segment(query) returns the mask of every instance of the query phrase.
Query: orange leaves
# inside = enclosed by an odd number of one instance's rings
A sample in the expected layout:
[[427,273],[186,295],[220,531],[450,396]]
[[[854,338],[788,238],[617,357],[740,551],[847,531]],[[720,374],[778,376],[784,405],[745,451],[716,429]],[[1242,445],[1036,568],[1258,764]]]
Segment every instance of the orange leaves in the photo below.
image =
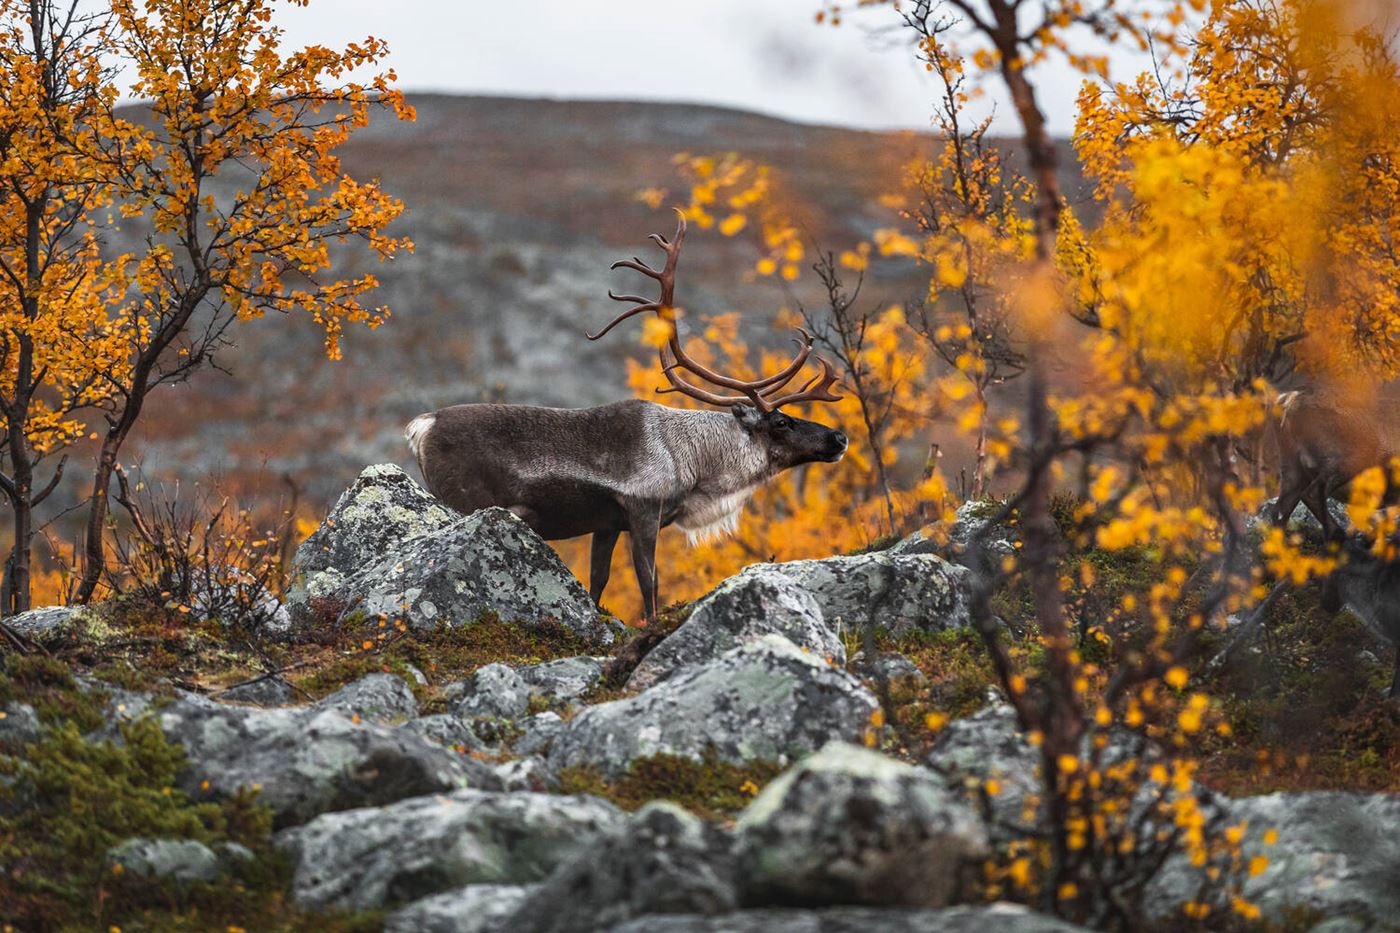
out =
[[704,230],[716,226],[725,237],[734,237],[748,229],[759,254],[754,269],[762,276],[780,275],[784,280],[791,281],[799,277],[799,266],[806,253],[797,229],[773,190],[771,169],[767,166],[731,152],[720,155],[693,155],[681,152],[673,160],[680,175],[689,186],[688,203],[681,209],[687,220]]
[[[134,95],[150,99],[155,122],[150,129],[118,121],[113,131],[137,183],[127,199],[149,217],[157,230],[173,233],[194,226],[205,248],[206,284],[247,319],[271,311],[307,313],[326,329],[328,355],[338,356],[338,336],[345,323],[378,324],[385,312],[363,306],[359,298],[377,283],[372,275],[320,281],[321,274],[331,267],[331,246],[352,237],[362,239],[382,262],[413,245],[405,238],[386,235],[383,229],[402,213],[403,205],[373,182],[361,182],[344,173],[334,152],[357,129],[368,125],[373,110],[389,111],[397,119],[413,119],[413,111],[392,86],[392,72],[382,72],[365,82],[346,79],[382,63],[388,47],[374,37],[337,51],[315,45],[286,55],[279,52],[268,0],[254,0],[234,16],[218,12],[215,0],[157,0],[139,7],[125,0],[113,5],[122,34],[121,50],[135,67]],[[236,159],[241,171],[225,175],[241,183],[218,202],[204,195],[208,178]],[[289,272],[302,282],[301,288],[287,287]],[[168,276],[146,283],[172,287]]]

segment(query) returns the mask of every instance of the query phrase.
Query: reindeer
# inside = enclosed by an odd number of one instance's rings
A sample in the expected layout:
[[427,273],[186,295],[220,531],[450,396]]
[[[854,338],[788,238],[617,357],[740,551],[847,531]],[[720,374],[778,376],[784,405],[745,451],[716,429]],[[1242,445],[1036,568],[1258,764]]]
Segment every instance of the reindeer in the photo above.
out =
[[661,291],[657,300],[608,292],[611,299],[633,305],[588,339],[598,340],[623,321],[642,313],[655,313],[671,325],[667,344],[659,351],[668,385],[657,393],[677,392],[727,411],[677,409],[638,399],[580,410],[497,404],[461,404],[415,417],[405,432],[430,492],[463,514],[495,505],[511,510],[546,540],[592,535],[589,595],[600,601],[609,579],[613,551],[620,534],[627,531],[645,619],[655,618],[657,593],[655,550],[658,531],[675,523],[695,540],[734,531],[744,504],[757,487],[786,469],[812,462],[839,462],[848,446],[848,437],[841,431],[787,415],[780,409],[800,402],[841,400],[831,392],[838,379],[826,360],[815,357],[822,370],[796,391],[785,391],[811,356],[813,336],[802,330],[797,354],[780,372],[754,380],[741,380],[709,368],[690,357],[681,345],[673,319],[675,276],[686,227],[683,216],[672,239],[650,235],[666,256],[660,271],[635,258],[612,264],[655,279]]
[[1346,498],[1351,481],[1364,470],[1388,463],[1389,458],[1376,425],[1350,406],[1315,392],[1291,391],[1280,394],[1275,404],[1281,413],[1276,428],[1280,475],[1279,493],[1274,510],[1275,524],[1285,525],[1300,500],[1322,525],[1325,541],[1340,541],[1343,534],[1327,507],[1328,498]]
[[[1400,699],[1400,563],[1374,554],[1369,538],[1360,534],[1349,534],[1337,524],[1326,504],[1329,498],[1348,498],[1351,481],[1363,471],[1378,465],[1389,469],[1391,457],[1376,422],[1365,417],[1354,408],[1319,392],[1290,391],[1280,395],[1276,403],[1282,416],[1276,424],[1281,486],[1274,512],[1275,523],[1285,525],[1300,500],[1322,525],[1325,542],[1337,545],[1339,564],[1322,584],[1321,607],[1332,615],[1348,605],[1375,635],[1395,644],[1398,654],[1389,695]],[[1388,474],[1384,502],[1392,504],[1398,491]]]

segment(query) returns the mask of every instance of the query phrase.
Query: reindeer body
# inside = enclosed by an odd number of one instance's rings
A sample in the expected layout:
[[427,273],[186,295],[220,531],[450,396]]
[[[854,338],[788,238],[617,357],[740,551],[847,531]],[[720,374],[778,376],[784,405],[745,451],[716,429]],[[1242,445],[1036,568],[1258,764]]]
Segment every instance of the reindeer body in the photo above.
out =
[[494,505],[512,510],[546,540],[593,534],[590,594],[600,600],[608,580],[613,549],[620,534],[627,531],[647,617],[654,614],[656,589],[655,542],[658,529],[675,524],[697,539],[734,530],[742,507],[756,487],[783,470],[802,463],[839,460],[847,447],[846,435],[815,423],[738,405],[731,411],[680,410],[636,399],[582,410],[487,404],[459,405],[416,417],[405,430],[430,492],[463,514]]
[[1316,393],[1292,391],[1280,395],[1276,403],[1280,413],[1277,429],[1280,481],[1275,517],[1276,523],[1285,524],[1300,500],[1317,518],[1328,540],[1335,539],[1340,533],[1327,508],[1327,498],[1346,498],[1351,481],[1364,470],[1386,464],[1389,458],[1377,426],[1350,406]]
[[[1274,521],[1284,524],[1300,500],[1322,524],[1325,540],[1339,544],[1340,563],[1322,584],[1321,606],[1331,614],[1348,605],[1372,632],[1398,648],[1390,695],[1400,698],[1400,564],[1373,555],[1369,539],[1338,527],[1326,505],[1329,498],[1348,498],[1351,481],[1360,473],[1375,466],[1387,466],[1391,457],[1381,425],[1341,401],[1320,393],[1292,391],[1280,395],[1276,403],[1281,415],[1277,428],[1281,486]],[[1393,502],[1397,490],[1389,481],[1384,502]]]

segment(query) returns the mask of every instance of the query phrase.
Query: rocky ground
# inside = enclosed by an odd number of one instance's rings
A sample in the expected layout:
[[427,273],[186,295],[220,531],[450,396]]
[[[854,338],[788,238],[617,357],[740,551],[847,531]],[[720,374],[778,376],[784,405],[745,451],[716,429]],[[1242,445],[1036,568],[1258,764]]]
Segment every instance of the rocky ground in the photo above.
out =
[[[12,929],[254,929],[436,931],[1067,931],[1076,928],[1018,905],[988,902],[978,879],[1020,821],[1034,823],[1037,756],[993,692],[966,625],[970,573],[919,535],[879,552],[748,568],[690,606],[668,610],[650,639],[658,644],[637,664],[624,625],[599,613],[554,553],[509,513],[494,509],[461,518],[444,510],[396,466],[367,468],[301,550],[285,606],[271,601],[235,626],[123,600],[88,609],[44,608],[9,621],[44,651],[6,655],[0,678],[0,919]],[[1400,930],[1400,798],[1391,793],[1294,790],[1214,798],[1234,822],[1248,822],[1245,856],[1268,851],[1269,867],[1245,882],[1263,930]],[[1176,929],[1194,877],[1180,860],[1166,863],[1147,895],[1160,929]],[[917,732],[932,707],[961,714],[938,730]],[[966,510],[952,538],[965,541],[976,514]],[[1258,704],[1241,708],[1265,731],[1268,719]],[[1228,789],[1240,770],[1221,769],[1219,785]],[[1010,529],[991,547],[1014,548]]]

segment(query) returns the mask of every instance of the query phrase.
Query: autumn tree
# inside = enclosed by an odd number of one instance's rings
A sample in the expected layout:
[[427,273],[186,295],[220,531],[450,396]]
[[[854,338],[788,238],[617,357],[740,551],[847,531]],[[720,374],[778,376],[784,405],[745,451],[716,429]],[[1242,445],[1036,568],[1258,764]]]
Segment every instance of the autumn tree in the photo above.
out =
[[[1397,269],[1389,242],[1400,204],[1394,191],[1396,141],[1388,126],[1396,111],[1396,65],[1383,34],[1347,21],[1352,14],[1335,3],[1250,1],[1215,4],[1199,30],[1184,43],[1189,51],[1178,70],[1159,69],[1130,81],[1085,86],[1075,141],[1098,196],[1110,206],[1107,221],[1095,236],[1077,237],[1074,273],[1088,314],[1106,298],[1102,281],[1136,258],[1112,247],[1116,240],[1151,226],[1172,237],[1172,250],[1156,260],[1158,284],[1172,288],[1180,301],[1191,301],[1190,289],[1219,288],[1234,311],[1209,328],[1178,336],[1184,351],[1210,358],[1237,389],[1261,378],[1278,387],[1288,381],[1323,388],[1337,386],[1350,397],[1346,403],[1365,410],[1373,387],[1396,373]],[[1187,265],[1183,250],[1226,250],[1235,269],[1213,283],[1176,275],[1164,263]],[[1262,432],[1241,445],[1256,478],[1262,467]],[[1130,166],[1150,161],[1168,170],[1136,178]],[[1168,185],[1189,193],[1185,200],[1166,197]]]
[[[1181,905],[1181,922],[1226,923],[1225,914],[1254,920],[1260,911],[1241,896],[1239,879],[1262,866],[1239,862],[1239,841],[1254,828],[1218,823],[1205,790],[1195,786],[1192,743],[1210,727],[1216,701],[1192,688],[1191,664],[1204,636],[1234,612],[1253,620],[1269,607],[1270,575],[1300,580],[1329,571],[1335,559],[1302,552],[1281,529],[1266,530],[1256,551],[1243,518],[1258,509],[1265,491],[1239,475],[1236,452],[1267,420],[1268,382],[1297,358],[1313,371],[1332,374],[1373,361],[1372,378],[1392,355],[1395,259],[1385,230],[1393,229],[1395,74],[1390,46],[1340,4],[1221,2],[1190,25],[1184,7],[1164,6],[1161,20],[1131,17],[1113,4],[950,3],[914,5],[906,19],[923,51],[938,47],[1006,85],[1017,111],[1036,189],[1033,254],[1003,289],[1027,339],[1028,387],[1025,425],[997,436],[1020,477],[991,523],[1020,518],[1023,547],[998,565],[974,539],[968,551],[979,572],[972,610],[1007,699],[1041,756],[1044,819],[993,877],[997,894],[1013,890],[1064,916],[1118,929],[1141,926],[1144,885],[1166,850],[1184,853],[1207,881],[1224,886]],[[1080,150],[1108,208],[1104,224],[1086,232],[1060,202],[1036,101],[1032,65],[1055,50],[1098,72],[1098,61],[1070,52],[1075,23],[1108,39],[1161,40],[1158,48],[1186,57],[1183,86],[1170,85],[1171,63],[1126,84],[1092,87],[1081,97]],[[1025,593],[1034,610],[1035,659],[1007,644],[991,621],[987,595],[1009,588]],[[1394,556],[1395,511],[1377,509],[1386,479],[1379,471],[1355,483],[1352,517],[1376,539],[1379,555]],[[1092,553],[1138,555],[1153,571],[1100,613]],[[1047,377],[1051,357],[1069,374],[1052,388]],[[1050,508],[1051,483],[1072,494]]]
[[992,117],[971,121],[965,113],[969,98],[962,62],[937,43],[922,48],[926,67],[940,79],[934,122],[943,144],[937,158],[911,165],[912,202],[904,209],[923,241],[908,243],[905,250],[933,268],[926,299],[919,304],[916,329],[941,361],[964,379],[945,383],[944,390],[959,399],[967,388],[974,395],[974,456],[971,480],[966,491],[973,500],[988,494],[989,427],[993,418],[988,392],[1022,375],[1027,365],[1023,339],[1015,333],[1007,294],[996,288],[1004,273],[1025,261],[1034,244],[1025,208],[1035,195],[1028,182],[1006,166],[999,150],[987,137]]
[[112,193],[89,155],[96,126],[115,96],[106,59],[112,50],[108,15],[84,13],[77,1],[8,0],[0,5],[0,227],[0,409],[6,424],[0,443],[5,462],[0,481],[13,516],[13,547],[6,559],[0,616],[26,610],[30,603],[30,560],[35,510],[59,485],[67,459],[66,449],[85,432],[84,412],[110,398],[112,378],[123,378],[123,361],[114,343],[109,310],[121,287],[121,264],[102,259],[93,214],[111,203]]
[[77,599],[91,599],[104,569],[109,487],[120,451],[154,389],[185,379],[228,344],[233,324],[271,312],[303,315],[325,330],[327,354],[337,357],[341,330],[350,324],[378,325],[388,311],[364,305],[363,296],[378,283],[369,272],[343,278],[332,272],[336,245],[359,238],[381,261],[412,245],[384,229],[404,208],[374,181],[359,181],[345,172],[335,151],[379,109],[412,119],[390,71],[377,71],[388,51],[383,41],[371,38],[338,51],[318,46],[284,51],[271,0],[114,0],[113,34],[118,56],[134,75],[130,93],[144,103],[136,112],[111,111],[84,154],[100,165],[126,223],[144,230],[141,250],[129,259],[132,286],[116,311],[123,348],[109,401],[100,406],[105,422],[90,490],[83,566]]

